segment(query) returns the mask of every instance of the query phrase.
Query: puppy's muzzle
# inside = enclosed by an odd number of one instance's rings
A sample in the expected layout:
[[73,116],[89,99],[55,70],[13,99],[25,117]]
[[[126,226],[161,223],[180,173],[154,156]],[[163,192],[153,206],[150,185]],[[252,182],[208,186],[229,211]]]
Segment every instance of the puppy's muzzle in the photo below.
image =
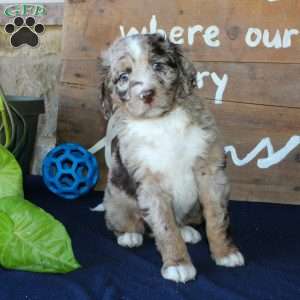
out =
[[145,90],[142,90],[139,97],[147,104],[151,104],[154,101],[155,91],[154,89],[149,89]]

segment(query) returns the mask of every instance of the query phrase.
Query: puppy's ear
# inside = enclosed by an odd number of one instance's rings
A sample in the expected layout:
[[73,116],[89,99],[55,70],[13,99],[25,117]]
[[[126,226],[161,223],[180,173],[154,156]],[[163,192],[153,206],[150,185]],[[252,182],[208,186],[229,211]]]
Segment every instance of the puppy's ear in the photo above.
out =
[[99,98],[101,106],[101,109],[103,113],[105,119],[108,120],[111,116],[113,112],[113,108],[112,101],[110,94],[109,86],[110,78],[109,74],[110,72],[110,67],[103,64],[103,60],[100,58],[98,61],[98,68],[100,77]]
[[179,85],[177,93],[177,97],[184,98],[192,94],[193,90],[196,86],[196,74],[197,72],[194,66],[187,58],[183,56],[181,49],[176,45],[174,45],[175,49],[176,60],[177,62],[179,73]]

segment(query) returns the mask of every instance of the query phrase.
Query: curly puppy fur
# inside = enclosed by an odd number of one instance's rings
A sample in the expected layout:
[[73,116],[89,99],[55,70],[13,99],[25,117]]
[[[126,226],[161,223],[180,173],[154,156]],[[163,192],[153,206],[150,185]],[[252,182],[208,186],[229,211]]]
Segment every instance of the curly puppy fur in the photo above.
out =
[[104,199],[107,227],[117,235],[119,245],[131,247],[141,245],[146,223],[151,229],[163,261],[162,274],[164,278],[180,282],[185,282],[195,277],[196,271],[189,256],[185,242],[198,242],[201,235],[187,224],[200,224],[203,214],[206,224],[206,231],[212,256],[218,265],[231,266],[243,265],[245,261],[229,235],[229,221],[227,209],[227,200],[230,188],[224,169],[225,163],[223,147],[214,119],[201,100],[194,92],[196,71],[192,64],[184,57],[178,47],[158,35],[136,35],[118,40],[105,52],[101,60],[102,85],[100,98],[105,115],[108,119],[114,112],[119,114],[119,133],[113,145],[113,162],[110,171]]

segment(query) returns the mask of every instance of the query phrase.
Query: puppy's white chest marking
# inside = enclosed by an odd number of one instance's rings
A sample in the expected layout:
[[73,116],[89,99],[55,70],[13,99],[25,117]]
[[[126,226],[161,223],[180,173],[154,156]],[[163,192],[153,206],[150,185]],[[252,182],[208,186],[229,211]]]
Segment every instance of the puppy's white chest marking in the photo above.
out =
[[144,170],[148,169],[152,172],[161,174],[162,180],[161,184],[167,191],[172,193],[173,197],[173,204],[177,217],[181,217],[189,211],[197,199],[197,188],[192,168],[196,158],[205,152],[207,147],[207,133],[200,128],[194,125],[190,125],[188,117],[185,111],[179,108],[162,118],[151,120],[141,120],[128,122],[126,135],[125,139],[129,139],[126,144],[130,146],[130,156],[135,161],[134,163],[139,169]]

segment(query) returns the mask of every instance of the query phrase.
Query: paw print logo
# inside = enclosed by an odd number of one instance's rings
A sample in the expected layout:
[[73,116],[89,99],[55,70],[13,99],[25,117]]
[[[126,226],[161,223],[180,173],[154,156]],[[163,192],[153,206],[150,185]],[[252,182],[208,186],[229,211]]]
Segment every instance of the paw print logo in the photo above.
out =
[[12,46],[16,48],[22,45],[26,44],[32,47],[36,47],[39,43],[39,39],[38,35],[44,32],[45,28],[44,25],[40,24],[41,23],[36,24],[35,19],[32,17],[27,17],[24,23],[24,19],[21,17],[16,17],[13,22],[14,23],[10,23],[6,24],[4,29],[7,33],[11,35],[10,40]]

